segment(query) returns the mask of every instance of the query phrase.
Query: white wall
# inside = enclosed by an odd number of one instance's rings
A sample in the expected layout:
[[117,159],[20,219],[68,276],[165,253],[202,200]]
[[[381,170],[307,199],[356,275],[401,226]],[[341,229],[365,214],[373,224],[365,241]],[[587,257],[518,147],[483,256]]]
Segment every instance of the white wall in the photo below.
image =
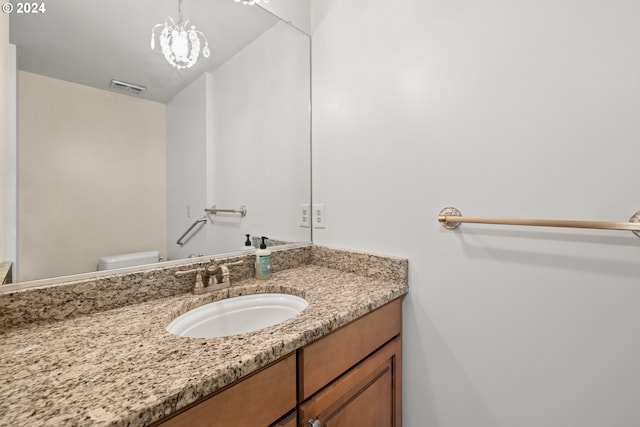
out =
[[248,210],[245,218],[232,214],[211,215],[213,227],[209,243],[215,253],[240,249],[244,243],[244,234],[261,235],[280,240],[295,242],[310,241],[310,229],[298,227],[298,207],[300,203],[309,203],[310,173],[309,148],[310,123],[309,118],[309,37],[284,23],[278,23],[259,38],[212,74],[209,104],[209,115],[211,136],[209,156],[210,186],[208,205],[226,209],[236,209],[244,204]]
[[6,168],[5,199],[6,205],[5,232],[5,252],[4,256],[0,256],[4,261],[9,261],[13,263],[12,274],[12,281],[16,281],[17,277],[17,229],[18,225],[17,192],[17,86],[17,53],[15,45],[9,44],[8,50],[9,56],[8,60],[9,64],[7,73],[8,81],[8,90],[7,94],[8,106],[8,146]]
[[311,0],[271,0],[267,3],[260,3],[259,6],[269,11],[287,22],[291,22],[296,27],[308,34],[310,33],[310,14]]
[[205,215],[207,187],[209,183],[207,176],[207,106],[206,102],[207,86],[206,74],[203,74],[167,103],[167,251],[169,260],[185,258],[192,254],[196,255],[210,253],[207,249],[207,231],[209,224],[198,225],[186,236],[183,247],[176,244],[178,238],[197,220]]
[[159,250],[164,256],[166,235],[165,138],[165,105],[132,97],[21,71],[18,78],[18,131],[19,135],[18,172],[19,220],[18,243],[18,269],[20,281],[85,272],[96,271],[99,257],[148,250]]
[[[309,37],[284,23],[278,23],[214,72],[202,75],[173,99],[167,106],[167,148],[168,228],[167,243],[169,259],[183,258],[193,254],[206,254],[236,251],[243,247],[246,234],[267,236],[275,239],[293,242],[310,241],[310,229],[298,227],[298,204],[309,203],[310,173],[309,148],[310,123],[309,110]],[[213,206],[223,209],[237,209],[244,204],[248,213],[244,218],[237,214],[209,214],[207,223],[193,230],[190,238],[181,249],[175,242],[193,222],[204,215],[204,209]]]
[[639,426],[640,342],[640,240],[631,233],[468,225],[455,232],[445,230],[435,220],[440,209],[453,204],[466,215],[611,220],[623,221],[640,208],[638,198],[640,139],[640,3],[624,0],[515,2],[506,0],[442,2],[427,0],[315,0],[312,4],[313,38],[314,202],[326,203],[327,229],[314,231],[314,243],[407,256],[410,261],[410,293],[404,305],[404,425],[438,427],[564,427]]

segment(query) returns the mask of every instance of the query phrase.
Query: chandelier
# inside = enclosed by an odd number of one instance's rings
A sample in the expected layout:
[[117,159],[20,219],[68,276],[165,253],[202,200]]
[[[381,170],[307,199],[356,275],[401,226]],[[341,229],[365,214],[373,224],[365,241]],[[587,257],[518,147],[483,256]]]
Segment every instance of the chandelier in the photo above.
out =
[[[210,52],[207,39],[202,32],[195,29],[195,26],[188,27],[189,20],[183,21],[181,6],[182,0],[179,0],[178,5],[179,18],[177,23],[170,17],[166,18],[164,24],[157,24],[152,28],[151,41],[151,49],[155,49],[155,32],[158,27],[162,28],[159,34],[159,40],[163,55],[168,62],[174,67],[178,69],[191,68],[197,61],[200,54],[201,42],[201,38],[204,43],[204,47],[201,54],[206,58],[210,57]],[[256,2],[261,0],[250,0]]]
[[[236,2],[241,2],[244,4],[249,5],[253,5],[257,4],[261,2],[261,0],[234,0]],[[264,3],[268,3],[269,0],[262,0]]]

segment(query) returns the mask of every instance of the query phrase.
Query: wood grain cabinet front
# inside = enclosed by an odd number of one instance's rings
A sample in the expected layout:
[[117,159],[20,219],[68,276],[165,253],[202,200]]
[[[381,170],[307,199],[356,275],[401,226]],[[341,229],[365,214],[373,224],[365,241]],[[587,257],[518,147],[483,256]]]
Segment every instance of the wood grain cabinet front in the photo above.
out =
[[284,415],[296,408],[296,357],[294,352],[284,358],[240,381],[170,418],[160,422],[156,427],[251,427],[268,426],[275,422]]
[[314,342],[309,344],[298,350],[298,361],[299,401],[306,399],[352,367],[393,338],[401,334],[402,328],[402,299],[396,299]]
[[397,337],[343,375],[324,389],[305,401],[299,407],[300,427],[307,427],[311,425],[319,427],[351,427],[355,426],[370,427],[400,427],[402,423],[401,418],[401,337]]
[[297,412],[294,410],[278,421],[270,426],[268,427],[297,427]]

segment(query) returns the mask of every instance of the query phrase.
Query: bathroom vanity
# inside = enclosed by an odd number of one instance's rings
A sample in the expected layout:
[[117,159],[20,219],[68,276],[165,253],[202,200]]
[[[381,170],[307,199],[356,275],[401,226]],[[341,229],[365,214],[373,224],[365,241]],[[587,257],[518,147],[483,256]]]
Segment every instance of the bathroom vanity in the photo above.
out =
[[315,341],[282,358],[245,379],[241,380],[166,420],[154,424],[159,427],[200,426],[230,426],[259,425],[276,427],[306,425],[309,420],[318,420],[324,426],[340,425],[345,426],[370,425],[401,426],[402,333],[402,303],[400,297],[382,307]]
[[[44,288],[0,293],[0,356],[3,360],[0,370],[0,425],[101,425],[124,426],[222,425],[307,426],[309,418],[324,425],[369,425],[368,418],[389,420],[389,426],[401,426],[401,377],[402,297],[408,292],[406,259],[312,246],[274,251],[274,275],[266,282],[251,278],[251,264],[231,268],[231,288],[204,295],[190,295],[193,277],[175,277],[174,271],[201,266],[197,263],[116,276],[79,283],[70,283]],[[192,339],[173,335],[164,330],[171,320],[197,306],[222,298],[265,292],[289,293],[303,297],[309,304],[302,313],[275,326],[245,334],[211,339]]]

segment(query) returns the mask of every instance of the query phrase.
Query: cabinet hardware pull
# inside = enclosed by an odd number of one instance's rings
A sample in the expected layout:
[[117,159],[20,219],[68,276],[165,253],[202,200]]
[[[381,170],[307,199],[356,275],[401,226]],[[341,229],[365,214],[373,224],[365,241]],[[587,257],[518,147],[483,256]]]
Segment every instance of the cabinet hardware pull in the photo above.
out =
[[311,427],[322,427],[322,423],[321,422],[317,417],[316,420],[311,419],[310,418],[308,422]]

